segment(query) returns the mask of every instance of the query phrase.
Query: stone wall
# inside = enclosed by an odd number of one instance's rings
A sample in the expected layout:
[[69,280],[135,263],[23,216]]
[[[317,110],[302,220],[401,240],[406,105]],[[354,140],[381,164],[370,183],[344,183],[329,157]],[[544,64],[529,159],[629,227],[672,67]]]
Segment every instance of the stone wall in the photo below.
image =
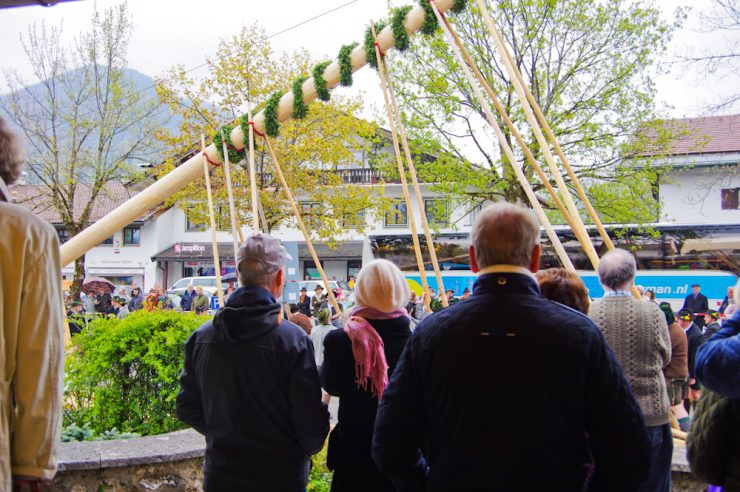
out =
[[[57,492],[197,492],[201,492],[203,458],[205,442],[202,436],[191,430],[185,430],[163,435],[115,441],[65,443],[61,445],[59,460],[59,471],[49,490]],[[673,459],[672,492],[704,492],[707,486],[690,474],[684,447],[675,447]]]

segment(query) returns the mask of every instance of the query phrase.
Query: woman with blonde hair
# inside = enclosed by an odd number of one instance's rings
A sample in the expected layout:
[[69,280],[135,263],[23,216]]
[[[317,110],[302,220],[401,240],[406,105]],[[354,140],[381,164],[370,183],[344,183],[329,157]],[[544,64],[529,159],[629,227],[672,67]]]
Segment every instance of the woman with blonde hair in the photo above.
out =
[[330,331],[324,338],[324,356],[320,374],[323,387],[330,395],[340,397],[338,423],[330,435],[327,465],[334,473],[331,490],[335,492],[348,491],[356,492],[369,491],[378,492],[395,490],[390,481],[380,473],[371,457],[371,443],[378,404],[391,374],[410,335],[410,319],[406,310],[411,294],[409,286],[398,267],[386,260],[374,260],[361,269],[357,277],[354,290],[356,306],[350,313],[344,328]]

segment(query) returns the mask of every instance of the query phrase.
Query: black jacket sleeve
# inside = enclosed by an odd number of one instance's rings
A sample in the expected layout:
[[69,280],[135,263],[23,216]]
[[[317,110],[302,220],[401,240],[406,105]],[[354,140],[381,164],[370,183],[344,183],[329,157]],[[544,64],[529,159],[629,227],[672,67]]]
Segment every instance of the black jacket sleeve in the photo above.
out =
[[185,347],[185,354],[183,368],[180,379],[180,390],[176,399],[176,413],[178,418],[183,422],[189,425],[201,434],[205,434],[205,426],[200,389],[193,370],[193,351],[197,335],[197,332],[191,335],[187,341]]
[[339,343],[343,332],[339,331],[330,331],[326,336],[324,340],[324,357],[320,371],[321,385],[326,392],[335,397],[341,397],[341,385],[339,380],[341,373],[341,357]]
[[292,368],[289,383],[290,416],[293,427],[296,432],[298,443],[308,454],[313,455],[321,450],[329,430],[329,413],[327,407],[321,400],[321,390],[312,343],[308,337],[304,335],[299,342],[299,353]]
[[426,479],[429,467],[423,456],[421,449],[424,429],[423,422],[424,418],[422,406],[423,396],[420,383],[414,364],[414,353],[417,342],[413,334],[401,355],[379,405],[376,419],[372,445],[372,456],[380,471],[389,477],[397,491],[404,492],[421,491],[426,490]]
[[590,346],[586,402],[586,427],[592,454],[595,462],[595,469],[590,486],[590,492],[638,490],[641,484],[647,479],[650,459],[650,445],[641,410],[630,389],[629,385],[615,356],[597,329]]

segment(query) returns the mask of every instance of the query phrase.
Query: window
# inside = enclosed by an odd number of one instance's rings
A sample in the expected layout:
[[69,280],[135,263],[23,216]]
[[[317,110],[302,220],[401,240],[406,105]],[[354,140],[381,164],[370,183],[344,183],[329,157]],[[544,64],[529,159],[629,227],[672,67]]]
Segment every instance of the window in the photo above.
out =
[[390,207],[392,208],[385,213],[385,227],[402,227],[407,225],[408,219],[406,202],[403,200],[398,200]]
[[206,231],[208,227],[204,224],[198,223],[191,218],[191,214],[186,211],[186,232],[199,232]]
[[427,221],[430,225],[445,226],[449,225],[449,203],[447,200],[435,199],[424,199],[424,207]]
[[123,245],[140,245],[140,227],[126,227],[123,231]]
[[62,244],[68,241],[69,239],[69,234],[65,227],[58,228],[60,227],[56,228],[60,244],[61,243]]
[[474,207],[465,217],[464,224],[462,225],[468,226],[472,226],[476,219],[482,208],[479,204],[478,206]]
[[721,189],[721,209],[726,210],[737,210],[739,207],[738,193],[740,188],[733,188],[729,189]]
[[114,243],[114,236],[111,236],[107,238],[102,242],[101,241],[100,245],[113,245]]
[[321,220],[322,208],[320,203],[316,202],[301,202],[301,216],[307,228],[312,229],[317,229],[321,227]]
[[342,219],[341,224],[342,228],[347,229],[356,229],[364,227],[365,223],[365,210],[360,210],[355,212],[347,212],[342,215]]

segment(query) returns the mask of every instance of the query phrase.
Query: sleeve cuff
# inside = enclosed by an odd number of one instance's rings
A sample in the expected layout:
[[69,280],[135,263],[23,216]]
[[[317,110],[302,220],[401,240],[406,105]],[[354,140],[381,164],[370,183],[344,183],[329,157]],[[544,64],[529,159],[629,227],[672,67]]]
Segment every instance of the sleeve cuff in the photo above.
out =
[[53,479],[56,474],[56,469],[38,468],[34,467],[18,466],[12,466],[12,476],[21,476],[38,478],[43,479]]

